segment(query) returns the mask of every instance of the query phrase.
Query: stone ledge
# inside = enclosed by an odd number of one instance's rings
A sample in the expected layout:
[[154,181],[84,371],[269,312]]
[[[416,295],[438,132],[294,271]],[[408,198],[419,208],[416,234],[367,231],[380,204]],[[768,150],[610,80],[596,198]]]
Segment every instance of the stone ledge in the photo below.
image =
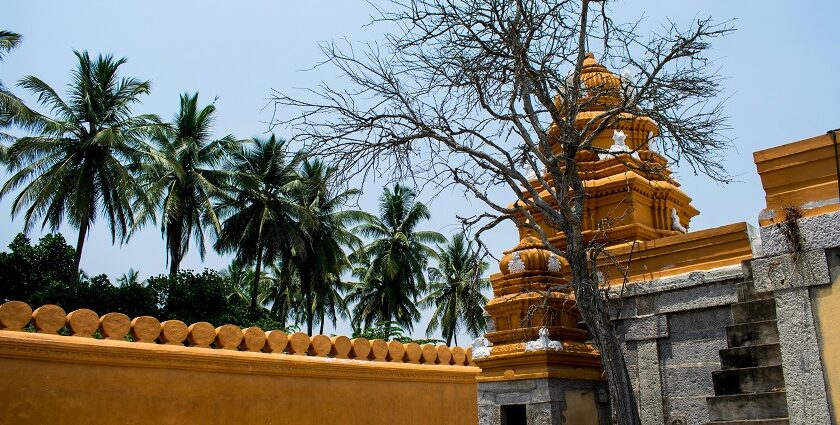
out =
[[793,259],[791,254],[784,254],[753,260],[752,264],[755,292],[762,293],[793,288],[824,285],[830,283],[828,264],[824,250],[809,250],[801,253],[796,264]]
[[652,315],[645,317],[622,320],[620,334],[624,335],[625,341],[638,341],[665,338],[669,336],[669,329],[667,317],[664,315]]
[[737,294],[736,283],[728,279],[729,284],[725,281],[706,282],[704,286],[698,286],[667,292],[657,295],[655,302],[655,306],[656,312],[660,314],[673,313],[730,305],[737,302]]
[[625,286],[622,295],[622,290],[621,285],[610,287],[610,297],[617,297],[621,295],[624,297],[632,297],[669,291],[697,286],[705,284],[728,280],[741,278],[745,275],[740,264],[721,267],[705,271],[696,271],[674,276],[667,277],[646,281],[633,282]]
[[[798,222],[801,235],[802,249],[806,251],[812,250],[823,249],[840,246],[840,211],[801,218]],[[785,237],[779,224],[760,227],[760,231],[764,256],[772,256],[782,254],[791,250],[790,245]]]

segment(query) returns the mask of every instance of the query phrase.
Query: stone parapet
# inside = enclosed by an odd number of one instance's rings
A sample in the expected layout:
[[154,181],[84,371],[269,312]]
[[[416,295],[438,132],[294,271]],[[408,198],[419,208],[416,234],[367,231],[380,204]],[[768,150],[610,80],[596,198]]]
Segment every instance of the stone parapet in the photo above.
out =
[[[840,211],[813,216],[807,216],[797,220],[796,225],[800,236],[798,242],[800,251],[824,250],[830,248],[840,246]],[[789,253],[795,249],[786,233],[786,226],[783,222],[760,227],[760,233],[764,255],[768,257]]]

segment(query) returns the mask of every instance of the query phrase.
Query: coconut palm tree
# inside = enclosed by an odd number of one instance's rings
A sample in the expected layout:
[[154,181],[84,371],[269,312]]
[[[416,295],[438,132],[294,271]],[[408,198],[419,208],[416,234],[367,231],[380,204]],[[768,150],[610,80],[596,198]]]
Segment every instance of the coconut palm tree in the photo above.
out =
[[22,39],[22,35],[6,30],[0,30],[0,60],[3,60],[5,55],[14,48],[18,46]]
[[330,319],[333,327],[337,326],[337,318],[348,319],[350,315],[346,295],[351,289],[353,285],[342,280],[340,275],[347,269],[343,268],[337,273],[327,273],[323,275],[322,283],[315,299],[313,307],[318,319],[320,326],[319,334],[324,334],[324,329],[327,319]]
[[[247,265],[241,263],[235,259],[224,269],[218,273],[229,285],[230,291],[227,295],[227,299],[231,302],[247,305],[250,301],[250,289],[254,279],[254,270]],[[260,277],[260,281],[259,286],[261,291],[264,291],[273,284],[273,278],[263,271]]]
[[12,204],[13,216],[24,210],[25,230],[31,229],[37,220],[42,219],[42,227],[49,225],[54,232],[65,221],[78,230],[74,268],[78,272],[85,239],[90,228],[100,216],[106,220],[113,241],[124,241],[135,220],[134,210],[149,207],[149,202],[142,188],[125,164],[136,160],[138,148],[148,133],[160,124],[154,115],[133,116],[131,107],[151,88],[149,82],[127,77],[119,78],[119,67],[126,62],[126,58],[116,59],[109,55],[91,59],[87,52],[75,52],[79,62],[69,85],[67,100],[62,99],[52,87],[36,77],[27,75],[18,85],[37,96],[40,104],[50,109],[52,117],[40,114],[19,117],[29,129],[37,130],[38,135],[18,138],[8,150],[7,165],[12,175],[0,191],[1,198],[22,187]]
[[306,208],[311,219],[309,226],[304,229],[307,237],[302,248],[293,251],[291,257],[287,259],[290,271],[297,274],[304,301],[301,305],[307,326],[307,330],[311,335],[316,317],[320,320],[322,334],[325,318],[330,318],[335,326],[337,316],[347,317],[347,311],[342,295],[347,286],[341,283],[340,274],[351,265],[343,247],[353,250],[362,247],[362,241],[349,230],[349,226],[374,219],[370,214],[356,210],[342,210],[341,208],[347,201],[361,193],[356,189],[343,189],[338,177],[336,169],[317,159],[304,162],[300,171],[301,178],[294,194],[297,203]]
[[[213,141],[211,131],[215,110],[213,103],[199,109],[198,94],[184,94],[180,96],[180,107],[170,126],[160,128],[152,134],[150,145],[139,167],[139,173],[150,198],[158,202],[161,213],[161,231],[166,241],[170,277],[176,276],[185,255],[189,251],[191,238],[196,241],[200,258],[205,259],[205,229],[209,228],[218,233],[221,229],[221,223],[214,209],[213,201],[224,194],[222,190],[229,173],[220,167],[238,142],[231,134]],[[155,210],[145,212],[144,217],[154,217]]]
[[[7,128],[14,124],[23,124],[26,120],[23,118],[32,118],[34,114],[25,104],[5,87],[2,81],[0,81],[0,130]],[[6,30],[0,30],[0,63],[10,51],[18,46],[22,40],[22,35]],[[7,133],[0,131],[0,163],[6,159],[7,147],[1,143],[14,140],[13,136]]]
[[446,242],[445,238],[437,232],[416,230],[420,223],[430,218],[429,209],[422,203],[416,201],[416,195],[410,188],[397,184],[391,189],[385,188],[379,200],[380,217],[373,217],[356,227],[353,232],[373,240],[354,254],[356,262],[363,266],[355,269],[355,275],[361,279],[348,296],[348,300],[355,302],[353,324],[358,328],[363,321],[366,327],[377,322],[396,322],[410,331],[420,315],[416,305],[417,299],[426,289],[425,273],[429,258],[435,258],[436,252],[428,244]]
[[421,307],[434,307],[434,312],[426,331],[427,336],[439,328],[448,346],[454,339],[457,346],[457,332],[465,330],[471,335],[476,336],[483,333],[486,325],[483,310],[488,298],[481,292],[490,286],[489,280],[482,277],[489,266],[485,261],[477,261],[471,244],[467,242],[463,233],[457,233],[447,245],[438,247],[438,265],[428,269],[430,284],[430,291],[420,302]]
[[285,327],[290,318],[296,327],[301,318],[300,311],[301,298],[299,279],[295,276],[290,276],[288,269],[276,263],[271,266],[272,271],[270,281],[264,286],[260,296],[260,302],[268,308],[272,318],[280,322]]
[[222,200],[218,206],[218,214],[224,218],[214,248],[221,253],[234,253],[238,261],[255,264],[255,273],[250,292],[250,313],[255,314],[258,305],[259,283],[264,263],[274,263],[281,254],[287,253],[294,249],[302,249],[305,238],[300,223],[307,223],[309,219],[306,209],[294,202],[290,194],[299,178],[297,171],[303,160],[303,153],[290,154],[286,148],[286,142],[273,136],[267,139],[254,138],[232,154],[229,160],[228,169],[230,180],[227,188],[230,192],[230,196]]
[[117,284],[122,287],[133,285],[140,285],[141,283],[139,276],[139,272],[130,267],[129,270],[116,280]]

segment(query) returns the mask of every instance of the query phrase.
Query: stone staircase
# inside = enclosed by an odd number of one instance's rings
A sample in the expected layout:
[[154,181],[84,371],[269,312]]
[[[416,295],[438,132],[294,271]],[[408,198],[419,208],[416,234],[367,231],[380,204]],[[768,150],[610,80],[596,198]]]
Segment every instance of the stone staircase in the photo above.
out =
[[715,396],[707,398],[710,421],[707,425],[789,425],[788,414],[776,317],[775,300],[771,294],[755,294],[751,279],[738,285],[738,302],[732,305],[733,325],[726,327],[728,348],[719,350],[722,370],[713,373]]

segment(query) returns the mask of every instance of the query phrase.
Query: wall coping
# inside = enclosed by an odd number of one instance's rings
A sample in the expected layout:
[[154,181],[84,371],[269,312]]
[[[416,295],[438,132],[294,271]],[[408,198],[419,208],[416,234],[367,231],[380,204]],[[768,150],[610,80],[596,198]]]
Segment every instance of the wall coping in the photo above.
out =
[[433,365],[380,362],[369,362],[347,359],[269,354],[256,352],[221,350],[183,346],[148,344],[114,340],[100,340],[89,338],[0,330],[0,358],[36,358],[40,361],[49,361],[138,367],[195,370],[230,373],[369,380],[427,382],[461,382],[473,385],[480,368],[469,366]]
[[[28,304],[18,301],[10,301],[0,305],[0,331],[17,333],[16,341],[30,341],[34,344],[41,344],[45,338],[57,338],[54,342],[67,341],[68,347],[88,347],[87,342],[94,342],[90,347],[104,347],[115,350],[130,347],[143,349],[148,353],[171,350],[175,353],[193,353],[199,355],[212,352],[216,356],[225,356],[231,353],[246,352],[254,356],[269,358],[314,358],[331,361],[345,360],[357,363],[376,363],[421,365],[425,367],[472,367],[471,348],[451,347],[443,345],[408,343],[378,339],[370,340],[361,337],[352,339],[345,336],[308,335],[299,331],[289,335],[279,330],[266,331],[254,326],[244,329],[228,324],[216,327],[206,322],[198,322],[188,326],[180,320],[169,320],[162,322],[152,316],[142,316],[131,319],[123,313],[109,313],[101,316],[89,309],[78,309],[67,314],[60,306],[48,304],[33,310]],[[24,332],[31,325],[37,333]],[[58,335],[66,331],[70,336]]]
[[609,297],[632,297],[688,288],[696,286],[734,279],[738,279],[744,277],[744,272],[740,264],[721,267],[708,270],[687,272],[683,274],[644,281],[628,282],[624,287],[622,292],[622,285],[614,285],[609,288]]
[[759,216],[759,224],[764,226],[786,220],[785,207],[799,207],[805,216],[816,215],[838,210],[837,159],[833,138],[828,134],[818,136],[759,151],[753,153],[754,161],[765,193],[766,207]]

